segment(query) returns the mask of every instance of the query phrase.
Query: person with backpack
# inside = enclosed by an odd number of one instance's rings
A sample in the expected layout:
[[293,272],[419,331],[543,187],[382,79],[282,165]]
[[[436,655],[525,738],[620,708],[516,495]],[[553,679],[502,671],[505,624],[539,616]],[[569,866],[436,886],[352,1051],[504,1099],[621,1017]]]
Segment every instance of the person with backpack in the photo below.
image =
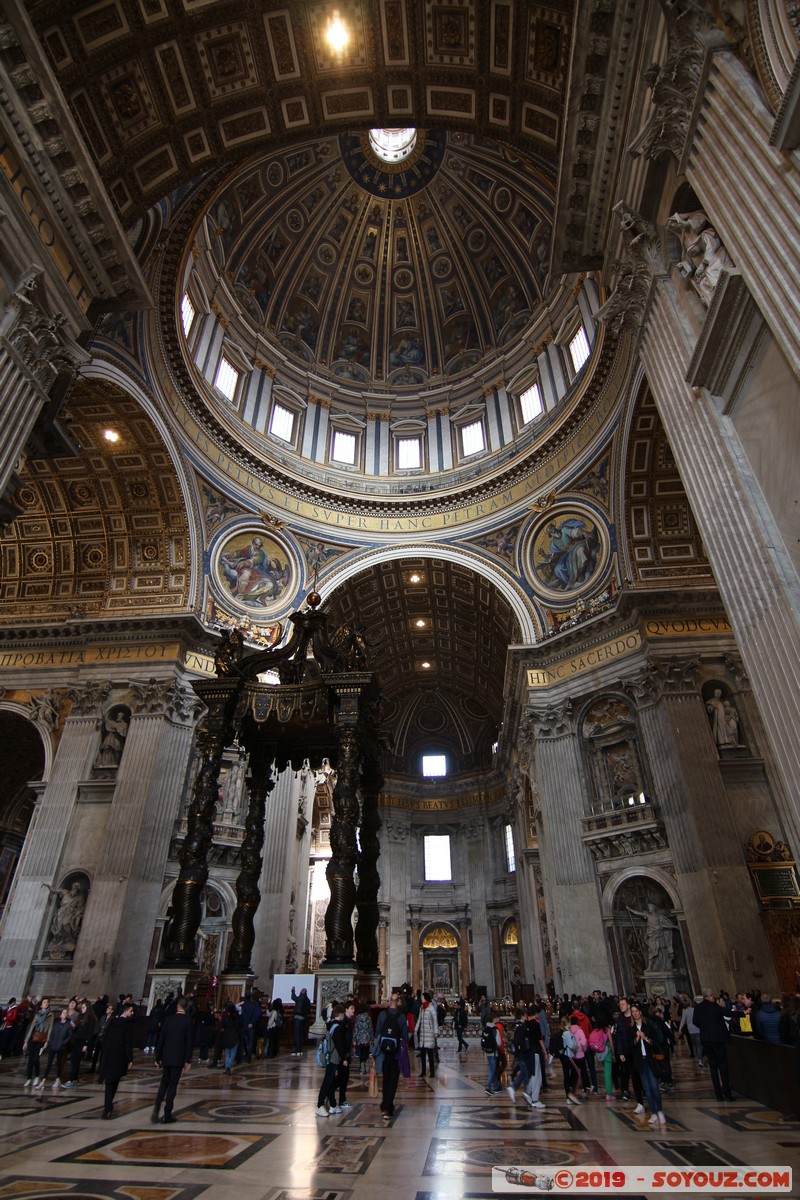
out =
[[380,1107],[384,1121],[390,1120],[394,1114],[394,1101],[399,1080],[400,1068],[398,1058],[400,1041],[408,1042],[408,1031],[405,1017],[399,1007],[399,994],[392,991],[388,1007],[378,1017],[373,1053],[377,1071],[382,1074],[382,1095]]
[[430,1076],[433,1077],[435,1073],[436,1056],[439,1025],[436,1012],[436,1007],[432,1002],[431,993],[425,991],[423,995],[422,1006],[420,1010],[419,1021],[415,1031],[417,1047],[420,1051],[421,1063],[420,1078],[426,1078],[426,1055],[430,1068]]
[[512,1035],[511,1047],[515,1057],[514,1070],[507,1090],[513,1104],[516,1100],[516,1091],[520,1084],[527,1086],[529,1075],[527,1060],[530,1043],[530,1037],[527,1028],[526,1014],[524,1009],[518,1008],[515,1012],[515,1023]]
[[599,1008],[593,1022],[593,1028],[589,1037],[589,1047],[593,1053],[595,1063],[601,1065],[603,1072],[606,1103],[615,1103],[613,1088],[612,1066],[613,1062],[613,1043],[608,1018],[605,1009]]
[[577,1105],[581,1103],[577,1096],[575,1091],[578,1082],[579,1074],[574,1062],[574,1058],[577,1047],[577,1043],[568,1017],[564,1016],[560,1020],[559,1029],[551,1036],[550,1052],[560,1062],[562,1069],[565,1094],[568,1104]]
[[501,1028],[492,1018],[491,1012],[487,1010],[487,1019],[483,1024],[480,1043],[482,1052],[487,1055],[488,1073],[485,1089],[485,1095],[490,1096],[502,1091],[498,1070],[502,1048],[502,1033]]
[[335,1083],[338,1090],[338,1099],[336,1107],[343,1112],[353,1107],[348,1103],[346,1094],[349,1081],[349,1068],[352,1055],[355,1017],[355,1000],[351,997],[344,1004],[344,1014],[342,1020],[344,1054],[336,1076]]
[[318,1096],[316,1110],[316,1117],[326,1117],[339,1114],[342,1110],[336,1102],[336,1087],[341,1065],[349,1065],[349,1049],[345,1024],[345,1010],[341,1003],[336,1002],[331,1007],[331,1016],[326,1028],[326,1032],[318,1047],[317,1062],[325,1067],[325,1072]]

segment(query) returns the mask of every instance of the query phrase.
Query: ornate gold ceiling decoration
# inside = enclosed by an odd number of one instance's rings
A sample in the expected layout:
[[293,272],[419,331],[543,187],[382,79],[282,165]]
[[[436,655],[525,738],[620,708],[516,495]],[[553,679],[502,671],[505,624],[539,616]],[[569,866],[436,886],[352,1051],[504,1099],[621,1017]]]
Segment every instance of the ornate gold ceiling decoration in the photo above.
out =
[[[32,459],[25,464],[18,499],[24,511],[3,535],[0,583],[4,621],[45,619],[185,610],[189,591],[189,544],[186,512],[177,476],[163,441],[139,403],[108,382],[78,380],[70,400],[71,435],[81,448],[76,458]],[[115,445],[102,436],[110,426],[120,435]]]
[[314,0],[246,5],[230,0],[129,0],[34,0],[26,6],[99,172],[124,221],[131,221],[159,198],[225,160],[230,162],[291,137],[391,126],[455,126],[479,135],[505,136],[513,131],[520,144],[547,166],[557,162],[571,34],[572,2],[517,5],[510,0],[468,0],[446,5],[429,0],[352,0],[341,10],[352,36],[342,56],[332,55],[323,35],[330,9]]
[[634,582],[645,584],[663,583],[671,579],[684,579],[700,586],[713,585],[713,576],[672,452],[651,394],[645,388],[635,407],[628,440],[625,469],[625,509],[631,570]]

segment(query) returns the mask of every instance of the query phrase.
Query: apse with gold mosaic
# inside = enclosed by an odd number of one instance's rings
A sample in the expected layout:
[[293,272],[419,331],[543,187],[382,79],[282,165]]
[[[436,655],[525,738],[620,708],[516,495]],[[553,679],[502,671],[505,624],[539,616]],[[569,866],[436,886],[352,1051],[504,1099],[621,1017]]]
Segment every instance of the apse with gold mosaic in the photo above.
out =
[[451,377],[475,369],[495,350],[518,338],[542,300],[549,251],[553,198],[552,176],[546,165],[493,141],[437,130],[369,130],[296,144],[249,163],[210,202],[198,242],[207,244],[224,279],[213,304],[231,320],[245,323],[256,355],[268,354],[269,347],[299,364],[325,369],[344,386],[418,387],[440,376]]
[[267,611],[271,612],[280,605],[288,588],[290,592],[294,577],[292,561],[284,546],[262,529],[247,528],[219,538],[212,550],[211,578],[218,596],[224,602],[252,615]]

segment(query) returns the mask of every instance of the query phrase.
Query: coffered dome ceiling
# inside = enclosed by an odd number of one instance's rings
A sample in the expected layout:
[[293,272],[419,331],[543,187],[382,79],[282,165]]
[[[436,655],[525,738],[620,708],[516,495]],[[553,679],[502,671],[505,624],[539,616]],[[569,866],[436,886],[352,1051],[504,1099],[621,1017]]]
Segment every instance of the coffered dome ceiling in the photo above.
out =
[[[552,181],[533,160],[494,141],[438,130],[419,130],[410,156],[395,165],[380,161],[366,132],[298,143],[250,163],[219,191],[208,207],[194,262],[214,305],[244,345],[254,345],[257,335],[299,366],[327,370],[348,389],[389,385],[394,392],[474,371],[482,362],[518,339],[542,301],[548,260],[554,195]],[[228,287],[217,287],[214,273],[223,272]]]

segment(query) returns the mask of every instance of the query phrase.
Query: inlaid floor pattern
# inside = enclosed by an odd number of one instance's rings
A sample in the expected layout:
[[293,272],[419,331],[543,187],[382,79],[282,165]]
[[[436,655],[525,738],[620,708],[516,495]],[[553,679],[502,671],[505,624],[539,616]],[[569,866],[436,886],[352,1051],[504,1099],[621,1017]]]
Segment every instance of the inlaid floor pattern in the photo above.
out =
[[0,1200],[204,1200],[479,1200],[492,1195],[492,1166],[540,1167],[580,1165],[716,1166],[727,1164],[791,1165],[800,1196],[800,1124],[748,1100],[716,1104],[708,1077],[685,1056],[675,1060],[676,1090],[664,1098],[668,1126],[654,1129],[633,1113],[633,1103],[589,1097],[577,1109],[566,1105],[559,1074],[551,1076],[543,1110],[530,1110],[521,1097],[513,1104],[505,1090],[492,1099],[484,1096],[485,1061],[477,1044],[460,1056],[445,1042],[435,1078],[401,1080],[393,1121],[382,1122],[378,1100],[368,1097],[367,1077],[354,1070],[347,1094],[352,1108],[335,1117],[319,1118],[314,1114],[321,1075],[310,1048],[301,1060],[289,1056],[239,1065],[230,1077],[196,1062],[179,1089],[173,1126],[151,1125],[150,1116],[158,1075],[152,1061],[137,1052],[135,1069],[120,1087],[113,1121],[100,1121],[102,1090],[92,1075],[84,1076],[75,1090],[30,1093],[18,1060],[0,1062]]

